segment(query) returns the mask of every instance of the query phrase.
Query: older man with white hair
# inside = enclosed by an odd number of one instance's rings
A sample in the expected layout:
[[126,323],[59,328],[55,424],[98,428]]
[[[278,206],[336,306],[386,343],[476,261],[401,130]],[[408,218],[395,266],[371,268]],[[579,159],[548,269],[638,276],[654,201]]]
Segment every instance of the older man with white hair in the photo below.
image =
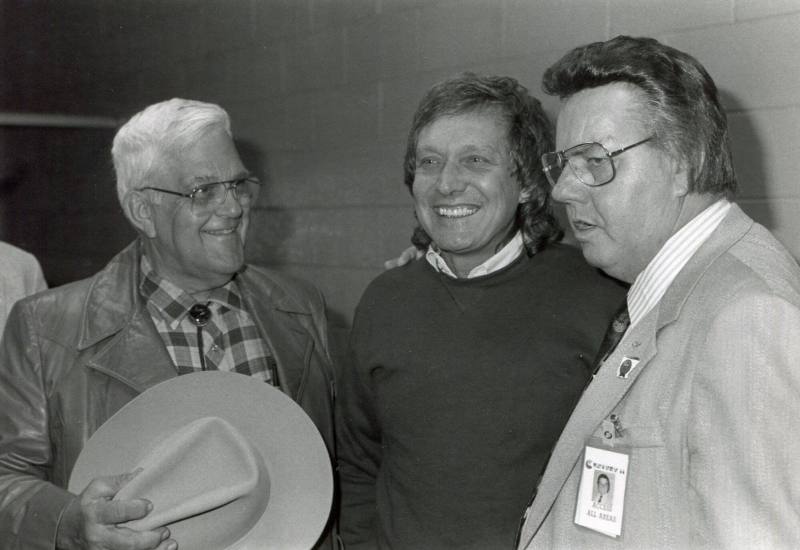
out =
[[332,449],[332,368],[327,347],[326,319],[322,296],[316,289],[275,272],[244,263],[244,246],[250,213],[261,184],[243,165],[233,142],[228,115],[218,105],[175,99],[153,105],[136,115],[116,134],[112,150],[120,204],[139,237],[95,276],[24,299],[12,311],[0,353],[0,535],[5,549],[86,548],[166,549],[178,546],[166,527],[138,532],[118,525],[147,515],[152,505],[142,499],[110,501],[135,472],[94,479],[79,496],[65,490],[73,465],[85,442],[101,424],[135,396],[160,381],[198,370],[231,370],[281,388],[309,414]]

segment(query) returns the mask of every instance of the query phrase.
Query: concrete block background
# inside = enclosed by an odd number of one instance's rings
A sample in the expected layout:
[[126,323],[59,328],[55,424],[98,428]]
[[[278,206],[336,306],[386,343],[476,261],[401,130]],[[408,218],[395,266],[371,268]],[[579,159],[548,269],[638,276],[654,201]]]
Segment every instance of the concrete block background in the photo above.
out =
[[[402,157],[410,119],[423,92],[435,82],[465,70],[515,76],[541,98],[540,79],[545,68],[573,46],[622,34],[650,35],[695,55],[715,78],[729,113],[743,208],[776,233],[796,256],[800,256],[800,195],[795,166],[800,135],[800,0],[127,0],[123,2],[80,0],[65,2],[0,0],[0,111],[81,114],[123,119],[150,103],[175,96],[218,102],[229,111],[243,158],[268,183],[255,211],[247,252],[250,260],[295,274],[316,283],[327,295],[336,341],[342,343],[363,287],[382,270],[381,263],[404,248],[414,224],[411,198],[402,183]],[[92,273],[133,236],[115,204],[108,152],[112,131],[85,130],[81,138],[47,130],[0,127],[0,176],[3,180],[1,237],[26,247],[41,257],[50,281],[57,284]],[[557,115],[558,101],[542,96],[548,114]]]

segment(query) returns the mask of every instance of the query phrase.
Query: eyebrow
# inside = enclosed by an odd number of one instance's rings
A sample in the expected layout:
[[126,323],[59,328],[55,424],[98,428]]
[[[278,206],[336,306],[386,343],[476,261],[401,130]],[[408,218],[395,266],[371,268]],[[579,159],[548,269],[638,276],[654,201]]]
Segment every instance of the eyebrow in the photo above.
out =
[[[455,151],[459,154],[478,152],[479,153],[487,153],[502,154],[502,150],[499,148],[492,145],[486,145],[466,144]],[[443,154],[443,150],[439,148],[429,145],[423,145],[416,148],[416,153],[418,154],[428,152],[439,154]]]
[[232,181],[239,179],[243,179],[252,176],[251,172],[247,170],[244,170],[231,177],[227,178],[222,178],[216,175],[196,176],[190,181],[191,186],[205,185],[203,184]]

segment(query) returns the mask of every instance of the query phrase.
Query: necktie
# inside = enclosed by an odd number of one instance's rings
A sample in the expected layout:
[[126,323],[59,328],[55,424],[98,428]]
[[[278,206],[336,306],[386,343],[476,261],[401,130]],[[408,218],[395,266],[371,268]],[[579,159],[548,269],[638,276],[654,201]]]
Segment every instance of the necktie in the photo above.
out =
[[621,308],[613,316],[593,363],[593,373],[596,373],[600,366],[612,353],[624,335],[630,324],[630,318],[628,312],[626,299],[623,303]]

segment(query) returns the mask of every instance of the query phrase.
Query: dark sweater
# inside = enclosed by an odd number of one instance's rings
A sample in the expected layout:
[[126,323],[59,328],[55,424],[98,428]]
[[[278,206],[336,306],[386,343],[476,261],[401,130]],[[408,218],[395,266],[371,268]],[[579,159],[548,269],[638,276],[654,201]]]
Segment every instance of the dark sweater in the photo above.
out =
[[519,520],[539,474],[589,376],[590,365],[611,316],[624,298],[626,289],[589,267],[575,249],[557,244],[529,258],[525,255],[504,269],[483,277],[456,280],[435,272],[424,259],[382,274],[368,286],[356,311],[350,346],[350,362],[344,366],[339,383],[339,453],[342,497],[341,530],[347,547],[436,548],[511,548]]

